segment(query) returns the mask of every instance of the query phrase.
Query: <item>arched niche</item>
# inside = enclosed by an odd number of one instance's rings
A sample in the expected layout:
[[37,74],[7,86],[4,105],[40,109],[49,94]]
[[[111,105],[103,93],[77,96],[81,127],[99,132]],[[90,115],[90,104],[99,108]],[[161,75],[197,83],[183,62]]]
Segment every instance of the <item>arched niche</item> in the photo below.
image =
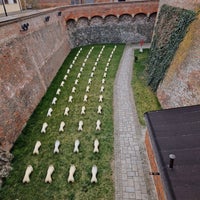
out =
[[76,21],[73,19],[68,19],[66,22],[67,28],[71,30],[75,29],[76,27]]
[[127,23],[131,23],[133,19],[131,15],[129,14],[122,14],[124,15],[120,15],[119,18],[119,23],[123,23],[121,24]]
[[88,18],[84,17],[80,17],[77,22],[77,28],[88,27],[89,26],[89,22]]
[[103,23],[103,18],[100,16],[93,16],[90,21],[90,26],[101,26]]
[[151,13],[149,17],[149,21],[151,22],[155,22],[157,15],[157,13],[155,12],[153,13]]
[[113,15],[107,15],[104,19],[104,24],[109,25],[113,24],[114,23],[118,23],[118,19],[117,16]]
[[138,13],[134,16],[133,21],[135,22],[136,21],[141,23],[145,23],[143,22],[146,21],[148,17],[147,16],[145,13]]

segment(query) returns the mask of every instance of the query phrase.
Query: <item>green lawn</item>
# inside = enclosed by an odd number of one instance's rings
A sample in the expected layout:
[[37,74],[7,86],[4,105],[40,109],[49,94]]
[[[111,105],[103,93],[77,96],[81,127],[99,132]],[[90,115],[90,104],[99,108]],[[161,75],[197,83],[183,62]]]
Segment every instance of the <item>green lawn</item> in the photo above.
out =
[[[100,104],[98,100],[100,94],[101,80],[102,80],[106,64],[115,45],[106,45],[101,57],[96,68],[88,96],[88,102],[83,102],[83,98],[86,93],[85,91],[92,69],[101,50],[104,45],[95,45],[85,65],[74,94],[71,91],[78,73],[79,73],[83,62],[92,46],[83,47],[65,82],[64,87],[59,87],[62,81],[73,60],[80,48],[73,49],[63,64],[45,95],[28,122],[22,133],[16,142],[12,151],[14,158],[12,164],[13,169],[4,184],[0,192],[0,199],[38,200],[79,199],[83,200],[106,199],[110,200],[114,198],[114,187],[112,166],[113,156],[113,112],[112,108],[113,96],[113,85],[115,76],[124,47],[124,45],[118,45],[114,53],[108,69],[105,85],[105,91],[103,92],[104,100]],[[23,176],[28,165],[32,165],[33,169],[30,183],[26,184],[22,183]],[[44,183],[48,166],[53,164],[55,169],[52,177],[54,181],[50,184]],[[69,169],[71,164],[76,165],[75,182],[70,184],[67,181]],[[98,183],[94,184],[90,184],[91,174],[91,170],[94,163],[98,168]],[[96,138],[100,141],[100,153],[93,154],[93,143]],[[32,154],[35,144],[37,140],[41,141],[40,153],[37,156]],[[61,144],[59,154],[53,154],[55,140],[60,140]],[[73,153],[75,139],[80,139],[80,153]],[[78,133],[78,123],[80,119],[84,122],[83,131]],[[100,118],[102,125],[100,131],[96,131],[96,121]],[[44,122],[48,122],[47,133],[40,132]],[[65,122],[64,132],[59,133],[59,126],[61,121]],[[63,114],[66,106],[70,107],[69,116],[64,116]],[[98,105],[102,105],[103,109],[103,114],[97,114],[97,109]],[[86,106],[86,115],[80,115],[82,105]],[[51,117],[47,117],[47,111],[51,106],[53,110]],[[52,100],[55,95],[58,99],[56,105],[51,104]],[[73,102],[69,104],[68,99],[71,94],[73,97]],[[61,88],[61,95],[56,95],[57,88]]]
[[147,87],[145,68],[148,60],[149,53],[149,49],[144,49],[143,53],[140,53],[139,50],[135,50],[134,54],[138,59],[134,64],[133,76],[132,83],[134,94],[135,101],[138,115],[141,125],[145,125],[144,117],[144,113],[149,111],[162,109],[161,108],[160,105],[157,99],[155,94],[151,89],[148,85]]

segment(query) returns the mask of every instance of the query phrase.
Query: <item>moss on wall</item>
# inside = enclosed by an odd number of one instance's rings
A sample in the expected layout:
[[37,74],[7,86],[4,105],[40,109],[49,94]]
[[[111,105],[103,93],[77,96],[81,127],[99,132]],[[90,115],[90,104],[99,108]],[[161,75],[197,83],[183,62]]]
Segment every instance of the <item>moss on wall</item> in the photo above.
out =
[[170,65],[171,62],[180,43],[183,39],[187,31],[188,26],[195,18],[195,12],[188,10],[173,7],[165,5],[164,4],[161,8],[158,18],[158,21],[154,31],[154,35],[153,40],[151,46],[150,54],[147,68],[148,76],[148,83],[155,92],[160,82],[164,77],[166,71]]

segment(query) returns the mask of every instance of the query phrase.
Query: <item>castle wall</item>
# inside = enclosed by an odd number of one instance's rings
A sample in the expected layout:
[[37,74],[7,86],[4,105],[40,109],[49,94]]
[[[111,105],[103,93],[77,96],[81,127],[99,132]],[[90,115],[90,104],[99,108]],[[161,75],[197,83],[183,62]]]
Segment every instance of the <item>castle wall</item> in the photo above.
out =
[[186,106],[200,104],[200,78],[199,80],[200,74],[200,39],[199,35],[200,29],[200,14],[199,16],[192,22],[184,39],[181,43],[166,74],[164,79],[159,86],[157,92],[157,96],[163,108],[168,108]]
[[[0,116],[0,147],[6,150],[10,150],[10,149],[22,130],[30,116],[40,101],[65,58],[67,56],[71,49],[67,36],[65,28],[65,22],[64,18],[58,17],[56,11],[47,14],[50,18],[49,22],[45,22],[44,19],[46,15],[41,15],[24,19],[17,19],[14,23],[9,22],[1,24],[0,29],[0,99],[0,105],[1,109]],[[21,27],[23,23],[29,23],[29,27],[27,31],[20,31]]]
[[[120,10],[118,3],[104,5],[106,4],[77,6],[67,6],[59,8],[53,8],[22,14],[17,18],[10,16],[7,21],[0,20],[0,78],[0,106],[1,110],[0,115],[0,148],[6,150],[10,150],[31,115],[45,93],[48,87],[68,54],[73,47],[96,43],[112,43],[138,42],[142,39],[147,42],[150,41],[151,36],[158,6],[157,2],[152,2],[152,5],[144,2],[135,4],[126,2],[121,4]],[[21,25],[29,23],[28,30],[22,31]],[[62,15],[58,17],[58,11],[62,11]],[[50,16],[49,21],[45,21],[46,16]],[[105,9],[107,5],[108,9]]]
[[152,15],[148,17],[144,14],[139,14],[133,17],[130,15],[123,15],[118,18],[115,16],[108,16],[103,19],[102,17],[93,17],[90,21],[86,18],[80,18],[77,22],[74,20],[69,20],[67,23],[67,28],[69,33],[70,39],[74,47],[75,46],[82,46],[90,44],[103,43],[138,43],[142,40],[147,43],[151,42],[152,33],[156,16],[157,15]]

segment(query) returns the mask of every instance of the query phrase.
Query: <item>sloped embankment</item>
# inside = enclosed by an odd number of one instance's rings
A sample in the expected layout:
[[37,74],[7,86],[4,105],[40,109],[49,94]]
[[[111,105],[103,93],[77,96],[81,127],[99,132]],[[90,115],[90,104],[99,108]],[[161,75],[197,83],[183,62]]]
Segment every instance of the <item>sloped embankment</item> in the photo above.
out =
[[200,78],[199,80],[200,74],[200,38],[199,34],[200,30],[200,14],[198,14],[195,20],[191,24],[186,35],[180,45],[167,72],[163,81],[160,85],[157,91],[157,95],[160,102],[163,108],[177,107],[182,106],[194,105],[200,103]]
[[153,40],[151,46],[149,59],[147,68],[148,76],[148,83],[154,91],[156,91],[160,82],[164,79],[167,70],[178,48],[180,43],[183,39],[186,33],[188,25],[194,20],[195,14],[193,11],[185,10],[186,9],[176,8],[171,6],[163,5],[161,8],[156,26],[154,31],[154,35]]

